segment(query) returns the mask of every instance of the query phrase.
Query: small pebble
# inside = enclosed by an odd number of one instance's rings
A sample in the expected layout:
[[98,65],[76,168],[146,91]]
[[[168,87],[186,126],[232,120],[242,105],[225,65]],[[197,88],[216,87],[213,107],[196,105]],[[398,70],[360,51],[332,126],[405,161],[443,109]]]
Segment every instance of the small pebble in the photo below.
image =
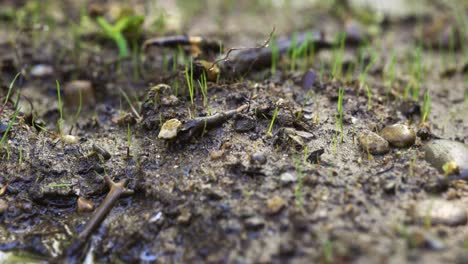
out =
[[425,158],[427,162],[428,162],[442,173],[446,173],[444,170],[444,164],[446,169],[457,168],[457,170],[451,170],[447,172],[452,173],[458,172],[461,177],[468,177],[468,145],[456,141],[441,139],[438,140],[433,140],[426,144],[422,148],[425,153]]
[[31,68],[30,73],[33,77],[43,77],[50,76],[52,73],[53,75],[54,70],[52,66],[43,64],[37,64],[39,65],[35,65]]
[[0,123],[0,133],[4,133],[7,129],[8,128],[8,124]]
[[439,224],[443,225],[452,226],[463,225],[467,223],[467,214],[464,208],[457,205],[455,203],[440,199],[436,199],[432,200],[425,200],[418,203],[414,206],[413,216],[419,223],[426,224],[429,220],[431,225],[435,225]]
[[112,157],[111,156],[110,152],[99,146],[95,144],[94,143],[92,147],[94,151],[94,152],[98,154],[99,155],[100,155],[105,159],[103,160],[108,160]]
[[224,149],[219,149],[221,150],[212,150],[210,153],[210,159],[213,160],[217,160],[223,157],[224,153]]
[[66,135],[62,136],[63,143],[64,142],[68,144],[73,144],[78,142],[79,140],[79,138],[75,136],[71,135]]
[[243,115],[240,115],[235,119],[234,124],[234,130],[237,132],[247,132],[254,129],[256,124],[255,120],[254,119]]
[[167,139],[171,139],[176,137],[179,130],[182,124],[178,119],[171,119],[167,121],[166,121],[161,128],[161,129],[158,135],[158,138]]
[[77,211],[80,213],[86,212],[90,212],[94,210],[94,206],[93,202],[89,200],[82,197],[79,197],[77,201]]
[[368,150],[370,154],[376,155],[379,155],[387,153],[390,151],[389,145],[388,141],[383,138],[377,134],[373,132],[369,131],[361,133],[358,137],[358,140],[360,144],[362,149],[367,152]]
[[75,80],[65,84],[63,94],[64,92],[64,97],[65,103],[73,108],[79,107],[80,103],[80,92],[81,94],[81,106],[91,106],[95,104],[95,98],[93,89],[91,81],[85,80]]
[[308,90],[312,89],[314,85],[318,80],[318,76],[316,72],[312,69],[309,69],[303,76],[302,78],[301,85],[304,90]]
[[0,188],[0,196],[2,196],[6,193],[7,187],[7,185],[4,185],[4,186]]
[[248,229],[250,229],[257,230],[261,228],[265,225],[264,219],[260,217],[254,216],[245,220],[245,224]]
[[284,185],[290,184],[290,183],[298,181],[297,180],[297,174],[294,174],[290,172],[285,172],[280,175],[280,176],[281,183]]
[[391,145],[396,147],[403,148],[412,146],[415,143],[416,135],[413,129],[405,125],[401,124],[393,124],[395,125],[388,126],[383,129],[380,134],[383,138],[387,140]]
[[183,209],[181,213],[177,218],[177,223],[180,224],[184,225],[189,224],[192,217],[192,215],[190,211],[186,209]]
[[267,161],[267,159],[264,153],[259,152],[255,152],[255,153],[251,155],[251,160],[250,158],[251,163],[255,163],[261,165],[265,164]]
[[4,200],[0,200],[0,214],[1,214],[7,210],[8,208],[8,203],[5,201]]
[[268,200],[267,203],[267,212],[270,214],[275,214],[279,212],[280,210],[284,208],[285,204],[285,202],[281,197],[277,196],[274,196]]

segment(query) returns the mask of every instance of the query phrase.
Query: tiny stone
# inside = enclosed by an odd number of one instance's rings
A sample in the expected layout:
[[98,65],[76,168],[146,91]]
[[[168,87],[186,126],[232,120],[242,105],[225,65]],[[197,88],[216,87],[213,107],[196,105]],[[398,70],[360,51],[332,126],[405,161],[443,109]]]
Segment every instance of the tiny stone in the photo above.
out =
[[0,200],[0,214],[1,214],[7,210],[8,208],[8,203],[5,201],[4,200]]
[[43,77],[50,76],[52,73],[53,75],[54,70],[52,66],[43,64],[40,64],[33,66],[30,71],[30,74],[34,77]]
[[161,100],[161,104],[164,106],[177,106],[180,102],[180,101],[177,97],[173,95],[168,95],[170,96],[163,97]]
[[269,214],[275,214],[279,212],[280,210],[284,208],[285,204],[285,202],[281,197],[277,196],[274,196],[268,200],[267,203],[267,210]]
[[64,135],[62,138],[63,142],[70,144],[73,144],[78,142],[79,140],[79,138],[75,136],[71,135]]
[[67,106],[75,107],[79,107],[80,103],[80,92],[81,94],[81,102],[82,106],[91,106],[95,104],[95,98],[93,89],[91,81],[86,80],[75,80],[67,83],[64,87],[64,98]]
[[309,69],[303,76],[302,79],[302,83],[301,85],[304,90],[310,90],[314,85],[317,81],[317,74],[313,69]]
[[265,223],[264,224],[264,219],[260,217],[254,216],[245,220],[245,224],[248,229],[252,229],[255,230],[259,229],[263,227]]
[[401,124],[393,124],[395,125],[388,126],[383,129],[380,134],[385,139],[392,145],[396,147],[402,148],[411,146],[415,143],[416,135],[413,129],[405,125]]
[[189,210],[185,209],[183,209],[181,213],[177,218],[177,223],[180,224],[184,225],[189,224],[191,219],[192,215]]
[[[441,139],[439,140],[433,140],[426,144],[423,148],[425,154],[425,158],[427,162],[428,162],[442,173],[445,173],[444,168],[444,164],[446,167],[446,169],[451,169],[446,172],[456,173],[463,177],[468,177],[468,145],[456,141],[448,140]],[[454,166],[455,164],[458,170],[454,170]]]
[[297,181],[297,175],[290,172],[285,172],[281,174],[280,179],[282,184],[285,185],[286,185],[293,182]]
[[171,139],[176,137],[179,129],[180,128],[182,124],[179,120],[175,119],[171,119],[167,121],[166,121],[161,128],[161,129],[158,135],[158,138],[167,139]]
[[254,152],[256,153],[252,154],[251,159],[251,163],[257,163],[261,165],[266,163],[267,161],[267,159],[265,155],[263,154],[265,153],[258,152]]
[[365,151],[369,151],[370,154],[377,155],[384,154],[388,152],[390,150],[388,141],[383,138],[374,132],[368,131],[369,132],[365,132],[361,133],[358,137],[358,140],[360,144],[362,149]]
[[8,124],[0,123],[0,133],[4,133],[7,129],[8,128]]
[[256,124],[254,119],[246,116],[240,115],[235,119],[234,124],[234,130],[237,132],[247,132],[254,129]]
[[100,155],[105,159],[103,160],[109,160],[111,158],[111,154],[109,153],[110,152],[101,147],[95,144],[94,143],[92,147],[95,152]]
[[0,196],[2,196],[6,193],[7,187],[7,185],[4,185],[4,186],[0,188]]
[[94,206],[93,202],[89,200],[82,197],[79,197],[77,201],[77,211],[81,213],[84,212],[90,212],[94,210]]
[[442,224],[443,225],[452,226],[463,225],[467,223],[467,215],[465,209],[451,202],[440,199],[435,199],[433,200],[425,200],[418,203],[414,206],[413,216],[417,221],[421,223],[425,223],[429,220],[432,225]]
[[222,158],[224,154],[224,149],[220,149],[222,150],[214,150],[210,152],[210,156],[211,160],[216,160]]

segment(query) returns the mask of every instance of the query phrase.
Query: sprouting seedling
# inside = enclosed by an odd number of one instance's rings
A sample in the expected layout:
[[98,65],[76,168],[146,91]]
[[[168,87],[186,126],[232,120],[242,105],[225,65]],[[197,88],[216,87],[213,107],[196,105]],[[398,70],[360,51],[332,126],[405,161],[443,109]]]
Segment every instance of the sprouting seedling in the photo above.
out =
[[63,106],[61,98],[60,87],[59,81],[57,79],[56,81],[56,85],[58,101],[59,119],[57,123],[58,123],[58,132],[61,138],[63,135]]
[[368,100],[368,105],[367,109],[370,110],[372,109],[372,94],[370,89],[368,85],[367,84],[365,85],[366,91],[366,92]]
[[208,103],[208,87],[207,82],[206,75],[207,74],[203,73],[202,74],[199,81],[198,79],[198,83],[203,97],[203,105],[206,107]]
[[128,122],[127,124],[127,157],[130,157],[130,152],[132,140],[132,138],[130,125]]
[[79,91],[79,104],[77,110],[75,114],[75,118],[74,116],[75,122],[74,121],[75,125],[77,122],[82,109],[82,100],[83,102],[82,95],[82,91],[81,89],[77,90]]
[[323,248],[323,252],[325,263],[333,263],[334,259],[333,252],[333,242],[329,240],[327,240],[324,245]]
[[103,30],[105,34],[115,42],[118,48],[119,52],[119,58],[127,58],[129,55],[128,43],[124,36],[123,32],[130,30],[134,32],[139,30],[140,27],[144,20],[144,16],[133,15],[135,16],[125,16],[121,18],[113,25],[108,22],[103,16],[97,16],[96,21]]
[[343,129],[343,104],[344,88],[341,87],[339,90],[338,95],[337,116],[335,116],[335,131],[333,139],[333,151],[335,154],[337,150],[338,136],[338,131],[340,131],[340,143],[344,142],[343,141],[344,134]]
[[291,48],[290,53],[291,60],[290,65],[290,70],[291,72],[295,70],[296,66],[296,60],[299,54],[299,49],[297,46],[297,32],[294,32],[292,36]]
[[279,52],[278,45],[276,39],[277,38],[273,38],[271,42],[270,47],[272,52],[270,53],[272,54],[271,57],[272,62],[271,65],[271,72],[272,76],[275,72],[276,73],[278,61],[279,61]]
[[7,136],[13,125],[15,121],[20,110],[20,107],[18,107],[11,118],[5,131],[4,132],[2,137],[0,141],[0,145],[2,148],[6,140]]
[[11,95],[12,90],[17,79],[19,77],[21,73],[19,73],[21,72],[17,73],[12,81],[9,86],[6,98],[5,99],[4,104],[2,108],[3,109],[6,105],[7,104],[9,99]]
[[295,167],[297,172],[298,178],[297,177],[298,181],[297,186],[295,192],[296,202],[299,207],[299,208],[303,209],[303,181],[301,163],[300,159],[296,157],[297,158],[294,158]]
[[343,127],[343,105],[344,89],[342,86],[339,90],[338,101],[337,109],[338,115],[338,122],[340,130],[340,142],[343,143],[344,134]]
[[344,54],[344,50],[346,34],[344,33],[343,33],[338,36],[338,42],[339,46],[338,48],[334,50],[334,62],[332,70],[332,74],[333,78],[336,78],[340,76],[342,68],[343,58]]
[[422,68],[421,61],[421,52],[422,46],[421,41],[416,50],[416,56],[415,63],[413,71],[414,86],[412,92],[412,96],[414,101],[418,100],[419,96],[419,92],[421,77]]
[[359,81],[361,86],[367,84],[368,77],[368,73],[371,67],[372,67],[376,60],[376,56],[373,52],[371,56],[371,61],[367,64],[363,71],[363,72],[360,73],[359,77]]
[[130,99],[127,94],[126,94],[124,90],[120,89],[120,91],[122,95],[125,99],[130,107],[131,110],[135,117],[139,120],[141,120],[141,117],[138,112],[133,105]]
[[273,126],[279,110],[278,106],[277,106],[274,111],[269,127],[267,132],[267,136],[269,137],[273,134],[270,132],[272,132]]
[[185,76],[189,93],[191,104],[194,105],[194,87],[193,68],[193,62],[194,61],[190,60],[190,70],[186,65],[185,70]]
[[306,38],[305,42],[301,45],[300,50],[301,56],[305,56],[306,57],[306,61],[304,65],[304,71],[309,67],[310,63],[310,58],[314,56],[315,54],[315,45],[313,41],[311,41],[312,39],[312,34],[311,32],[307,32],[306,34]]
[[429,91],[426,91],[423,97],[423,103],[422,107],[423,113],[421,121],[422,123],[426,122],[428,116],[431,110],[431,96],[429,93]]
[[387,69],[385,78],[388,79],[388,87],[386,93],[386,94],[387,99],[393,86],[394,81],[395,77],[395,65],[396,59],[395,54],[395,50],[392,50],[391,56],[390,58],[390,62]]

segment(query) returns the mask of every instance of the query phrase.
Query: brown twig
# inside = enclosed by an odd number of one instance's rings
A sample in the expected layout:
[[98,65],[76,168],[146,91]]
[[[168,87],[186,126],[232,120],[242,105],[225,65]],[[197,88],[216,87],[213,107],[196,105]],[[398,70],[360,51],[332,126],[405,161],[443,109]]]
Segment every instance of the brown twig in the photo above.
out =
[[250,106],[247,104],[241,106],[236,109],[223,112],[215,114],[211,116],[205,117],[200,117],[189,120],[185,123],[181,129],[180,133],[181,135],[180,139],[185,140],[189,139],[196,135],[202,134],[208,129],[218,126],[222,124],[231,118],[237,113],[239,113],[248,108]]
[[245,50],[250,50],[261,49],[267,47],[268,47],[269,44],[272,38],[275,31],[275,27],[273,27],[268,37],[264,42],[262,45],[254,47],[249,47],[235,48],[231,48],[225,53],[224,57],[213,62],[213,63],[209,69],[209,71],[213,70],[214,67],[219,63],[228,59],[230,54],[234,51]]
[[81,254],[83,249],[92,233],[98,228],[116,203],[119,198],[123,196],[133,194],[133,191],[125,188],[127,182],[126,178],[116,183],[111,180],[109,176],[105,176],[104,179],[110,189],[109,193],[107,195],[103,201],[93,214],[83,230],[81,232],[75,239],[69,248],[61,255],[57,261],[59,263],[80,263]]

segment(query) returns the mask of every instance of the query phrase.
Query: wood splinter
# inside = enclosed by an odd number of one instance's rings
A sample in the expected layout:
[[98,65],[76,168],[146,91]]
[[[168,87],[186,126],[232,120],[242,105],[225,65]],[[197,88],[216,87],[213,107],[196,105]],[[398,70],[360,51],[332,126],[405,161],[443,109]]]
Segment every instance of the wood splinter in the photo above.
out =
[[104,179],[110,190],[106,197],[91,217],[84,228],[75,239],[69,248],[58,258],[57,263],[80,263],[84,247],[92,233],[98,228],[116,203],[120,197],[129,195],[133,194],[133,190],[126,189],[127,180],[123,179],[116,183],[108,176],[105,176]]

